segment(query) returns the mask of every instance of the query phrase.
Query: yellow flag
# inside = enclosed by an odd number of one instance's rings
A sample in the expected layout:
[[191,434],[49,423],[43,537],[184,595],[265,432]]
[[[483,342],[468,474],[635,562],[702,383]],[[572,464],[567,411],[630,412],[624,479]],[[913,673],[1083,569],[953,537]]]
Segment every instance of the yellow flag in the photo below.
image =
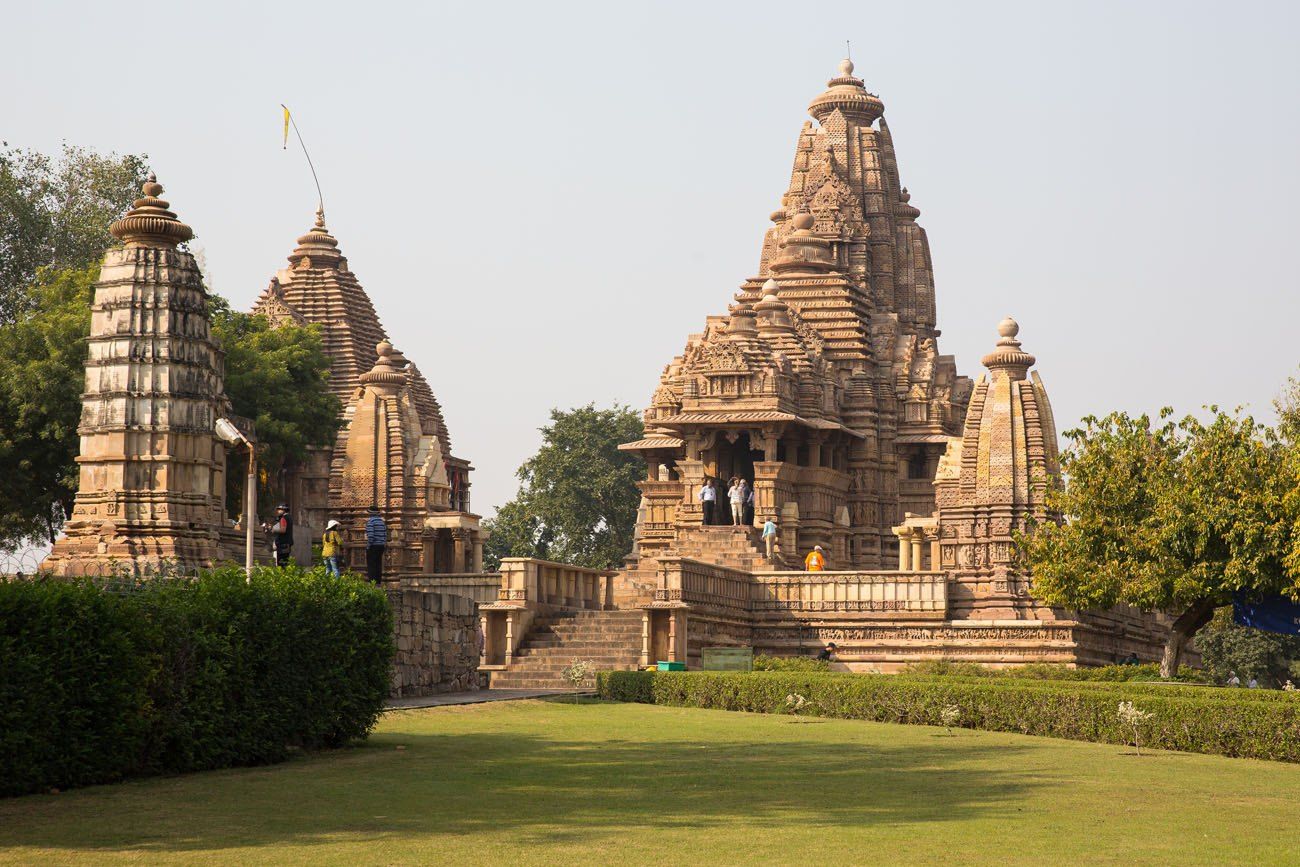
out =
[[282,149],[287,149],[287,145],[290,123],[290,113],[288,108],[282,104],[281,105],[284,114],[283,123],[283,144]]

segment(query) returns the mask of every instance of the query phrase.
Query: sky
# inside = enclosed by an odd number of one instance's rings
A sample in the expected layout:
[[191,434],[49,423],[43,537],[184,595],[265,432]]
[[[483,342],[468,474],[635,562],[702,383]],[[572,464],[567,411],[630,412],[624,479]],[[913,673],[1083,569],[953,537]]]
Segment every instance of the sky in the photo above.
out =
[[1002,316],[1013,315],[1046,383],[1062,432],[1087,414],[1244,405],[1264,418],[1300,362],[1296,240],[1300,233],[1300,4],[1235,2],[727,3],[334,3],[5,3],[6,47],[0,54],[0,140],[53,153],[63,143],[148,155],[178,215],[195,229],[212,288],[247,309],[312,221],[317,193],[300,151],[282,149],[280,102],[290,105],[319,172],[329,224],[398,348],[419,364],[443,406],[456,454],[474,462],[474,508],[488,514],[516,492],[515,469],[537,449],[550,410],[587,404],[645,406],[665,365],[756,269],[762,235],[788,181],[797,132],[851,40],[856,73],[884,101],[904,181],[932,242],[941,350],[956,355],[959,372],[976,377]]

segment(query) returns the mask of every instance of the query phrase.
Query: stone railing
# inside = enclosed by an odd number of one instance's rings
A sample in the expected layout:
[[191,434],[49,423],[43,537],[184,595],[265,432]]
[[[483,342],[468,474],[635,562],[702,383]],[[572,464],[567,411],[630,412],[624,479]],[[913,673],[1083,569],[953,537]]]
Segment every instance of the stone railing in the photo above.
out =
[[480,573],[425,574],[401,577],[399,583],[400,587],[440,592],[467,597],[480,604],[497,601],[501,582],[501,574],[497,572]]
[[613,572],[582,567],[531,558],[503,558],[500,567],[500,580],[496,602],[573,609],[601,610],[613,608]]
[[656,603],[677,602],[725,610],[737,614],[747,614],[751,609],[752,583],[748,572],[685,558],[665,558],[660,561],[659,585],[656,589],[654,599]]
[[863,571],[750,573],[684,558],[666,558],[660,561],[659,585],[655,592],[655,603],[683,603],[691,606],[737,615],[766,612],[875,612],[891,614],[906,613],[943,616],[947,609],[946,572],[867,572]]
[[758,612],[768,611],[811,612],[816,611],[944,614],[947,609],[947,580],[944,572],[826,572],[806,572],[758,573],[752,576],[753,587],[752,610]]

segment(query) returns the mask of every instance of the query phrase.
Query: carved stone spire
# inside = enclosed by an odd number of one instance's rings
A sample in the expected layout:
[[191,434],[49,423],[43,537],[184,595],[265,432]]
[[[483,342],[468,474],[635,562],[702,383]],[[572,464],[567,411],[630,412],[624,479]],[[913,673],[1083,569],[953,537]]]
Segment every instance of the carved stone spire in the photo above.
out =
[[133,202],[131,207],[123,217],[110,225],[109,230],[112,235],[120,240],[128,247],[162,247],[174,249],[178,244],[190,240],[193,236],[192,228],[178,220],[176,214],[169,210],[170,203],[158,197],[164,192],[164,187],[156,181],[156,175],[151,171],[142,187],[143,196]]
[[839,63],[839,75],[828,81],[828,90],[813,100],[809,107],[810,114],[820,122],[837,109],[847,116],[865,124],[869,124],[882,115],[884,110],[883,104],[879,97],[867,91],[862,80],[853,76],[854,64],[847,58]]

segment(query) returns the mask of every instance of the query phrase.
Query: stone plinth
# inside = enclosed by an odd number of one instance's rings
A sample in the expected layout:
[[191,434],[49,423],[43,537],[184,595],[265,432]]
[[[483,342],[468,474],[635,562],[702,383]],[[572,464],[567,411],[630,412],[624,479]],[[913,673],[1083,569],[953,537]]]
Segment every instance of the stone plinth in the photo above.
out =
[[408,698],[479,689],[478,613],[476,602],[465,597],[413,589],[389,589],[388,594],[394,615],[396,652],[390,698]]

